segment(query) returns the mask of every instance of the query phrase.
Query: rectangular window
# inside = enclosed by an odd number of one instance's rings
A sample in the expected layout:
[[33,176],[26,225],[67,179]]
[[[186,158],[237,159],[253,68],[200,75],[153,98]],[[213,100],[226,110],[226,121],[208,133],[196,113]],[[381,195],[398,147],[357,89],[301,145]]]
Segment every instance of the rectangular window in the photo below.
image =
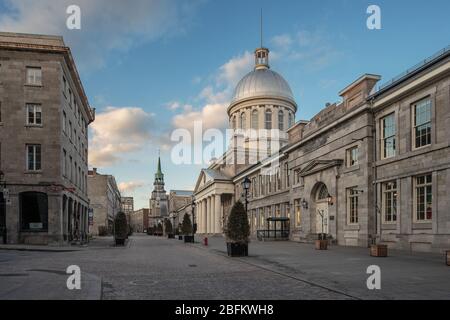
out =
[[72,92],[70,88],[68,90],[69,94],[68,96],[69,102],[69,106],[72,107]]
[[383,223],[392,223],[397,221],[397,197],[398,195],[397,190],[397,186],[396,181],[393,181],[382,184],[382,203]]
[[264,208],[260,208],[259,211],[260,228],[263,229],[264,229],[265,225],[265,221]]
[[420,222],[427,222],[432,220],[432,174],[424,175],[415,178],[415,221]]
[[73,134],[72,127],[72,123],[69,119],[69,128],[70,140],[73,140]]
[[382,143],[382,158],[387,158],[395,156],[396,152],[396,135],[395,114],[393,113],[381,119],[381,125],[382,129],[381,133],[382,135],[381,139]]
[[347,150],[347,167],[357,166],[358,165],[359,149],[357,146],[355,147],[353,147]]
[[70,181],[73,181],[73,160],[71,155],[69,158],[69,175],[68,175],[70,179]]
[[431,99],[427,98],[413,105],[414,111],[414,129],[413,127],[414,147],[419,148],[431,144]]
[[296,199],[295,201],[294,199],[295,215],[295,224],[297,227],[301,226],[301,203],[300,199]]
[[290,173],[288,165],[288,163],[285,163],[285,171],[286,183],[285,181],[286,185],[286,188],[289,188],[290,186]]
[[41,145],[27,145],[26,149],[27,149],[26,157],[27,159],[27,170],[30,171],[40,171],[41,169]]
[[281,217],[281,214],[280,205],[276,205],[275,208],[275,217]]
[[291,218],[290,214],[291,216],[290,203],[288,202],[286,203],[285,204],[285,217],[289,218],[290,220]]
[[27,67],[27,84],[30,85],[35,85],[39,86],[42,85],[42,73],[41,68],[37,67]]
[[67,121],[67,117],[65,111],[63,111],[62,127],[63,132],[66,133],[67,133],[66,123]]
[[357,224],[358,222],[358,193],[354,188],[351,188],[347,189],[347,208],[348,224]]
[[63,176],[66,176],[67,172],[67,153],[65,149],[63,149],[63,164],[62,168],[63,172]]
[[36,104],[28,104],[26,105],[27,113],[27,124],[30,125],[42,125],[42,109],[40,105]]
[[63,93],[65,97],[67,94],[67,81],[65,77],[63,75]]

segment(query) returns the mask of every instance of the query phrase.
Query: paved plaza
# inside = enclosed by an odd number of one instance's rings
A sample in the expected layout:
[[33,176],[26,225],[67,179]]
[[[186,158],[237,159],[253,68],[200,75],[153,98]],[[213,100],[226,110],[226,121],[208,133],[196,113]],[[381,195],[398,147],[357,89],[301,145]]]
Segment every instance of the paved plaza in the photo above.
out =
[[[199,237],[196,244],[186,244],[181,241],[144,235],[133,235],[125,247],[112,247],[112,238],[101,238],[93,240],[88,247],[47,248],[31,247],[0,247],[0,299],[195,299],[392,299],[450,299],[450,267],[446,266],[442,255],[390,251],[387,258],[370,257],[366,248],[332,246],[326,251],[315,251],[313,245],[290,242],[251,242],[249,252],[250,256],[245,258],[230,258],[226,256],[225,240],[221,237],[210,238],[208,247],[204,246]],[[79,265],[82,277],[81,290],[67,290],[66,283],[68,276],[65,272],[68,265]],[[369,265],[378,265],[381,269],[381,290],[368,290],[366,284],[367,277],[366,270]]]

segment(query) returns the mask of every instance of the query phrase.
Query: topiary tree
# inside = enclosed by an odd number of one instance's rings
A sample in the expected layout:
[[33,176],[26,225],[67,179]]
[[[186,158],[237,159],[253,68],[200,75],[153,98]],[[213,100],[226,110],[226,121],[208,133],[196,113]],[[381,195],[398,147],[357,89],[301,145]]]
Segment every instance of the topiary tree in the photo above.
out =
[[173,232],[172,224],[170,220],[171,219],[165,219],[164,224],[165,222],[165,230],[166,234],[172,234]]
[[249,243],[250,228],[248,220],[247,214],[243,205],[239,200],[234,205],[228,218],[226,233],[227,238],[230,242],[241,243]]
[[116,239],[126,239],[128,234],[128,228],[127,219],[125,213],[119,211],[116,215],[115,219],[114,228],[114,235]]
[[181,227],[181,231],[183,235],[191,235],[193,231],[192,225],[190,217],[187,213],[185,213]]

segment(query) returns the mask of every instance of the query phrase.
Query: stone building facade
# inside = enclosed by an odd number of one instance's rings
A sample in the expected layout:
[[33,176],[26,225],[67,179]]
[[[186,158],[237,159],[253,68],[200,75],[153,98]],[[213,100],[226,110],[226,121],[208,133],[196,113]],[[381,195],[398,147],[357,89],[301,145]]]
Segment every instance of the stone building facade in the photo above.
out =
[[122,210],[121,195],[114,176],[106,174],[100,174],[96,168],[93,168],[93,170],[89,170],[88,175],[88,193],[90,201],[90,207],[93,213],[93,225],[90,227],[89,234],[96,236],[99,235],[99,228],[103,227],[109,235],[113,233],[114,219],[117,213]]
[[148,208],[143,208],[133,212],[130,216],[130,224],[132,228],[133,232],[141,233],[146,232],[148,228],[149,210]]
[[128,223],[130,223],[131,219],[131,216],[134,212],[134,198],[132,197],[122,197],[121,200],[121,208],[122,212],[124,212],[127,218]]
[[90,106],[81,83],[71,52],[61,37],[8,33],[0,33],[0,168],[2,179],[0,189],[0,229],[6,229],[6,242],[38,244],[63,243],[69,241],[83,242],[87,237],[89,200],[87,195],[88,151],[88,126],[95,118],[94,111]]
[[[252,152],[251,139],[243,139],[245,164],[223,161],[236,152],[233,142],[223,157],[201,171],[194,190],[199,220],[199,234],[223,234],[231,205],[238,200],[245,201],[242,183],[247,176],[252,183],[248,195],[248,215],[253,237],[260,230],[267,230],[267,218],[288,217],[289,238],[295,241],[308,242],[318,238],[318,234],[325,233],[332,243],[350,246],[367,246],[373,243],[383,243],[395,248],[417,251],[440,251],[450,248],[450,204],[446,191],[450,181],[449,117],[450,101],[450,48],[446,48],[388,84],[377,89],[378,75],[365,74],[339,92],[341,102],[329,104],[309,121],[303,120],[280,127],[281,120],[268,116],[264,129],[273,128],[280,130],[280,149],[269,152],[266,158],[259,158],[256,164],[247,161]],[[245,89],[239,83],[229,110],[240,110],[241,106],[250,106],[254,110],[266,110],[267,104],[289,106],[288,111],[295,113],[296,105],[289,88],[277,76],[270,80],[258,74],[258,48],[255,53],[257,64],[250,76],[252,85],[248,85],[249,74],[244,79]],[[258,125],[259,117],[248,123],[248,114],[240,118],[233,112],[229,113],[231,127],[241,129],[239,119],[246,121],[246,126]],[[245,100],[238,100],[246,89]]]
[[[174,228],[176,228],[180,222],[182,223],[186,207],[190,207],[193,200],[193,191],[183,190],[170,190],[169,195],[169,218]],[[191,222],[193,222],[191,216]]]

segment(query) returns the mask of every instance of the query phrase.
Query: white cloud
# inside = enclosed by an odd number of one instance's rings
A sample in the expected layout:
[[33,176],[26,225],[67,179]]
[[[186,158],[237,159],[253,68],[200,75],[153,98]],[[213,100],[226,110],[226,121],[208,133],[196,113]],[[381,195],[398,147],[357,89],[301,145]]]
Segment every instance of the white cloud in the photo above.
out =
[[[0,13],[0,30],[4,31],[63,35],[66,43],[73,50],[82,69],[98,68],[104,65],[106,56],[111,50],[124,51],[130,50],[134,45],[164,37],[171,36],[185,32],[185,28],[200,1],[179,2],[175,0],[134,0],[131,4],[126,1],[118,0],[28,0],[5,0],[6,10]],[[75,4],[81,8],[81,30],[67,30],[66,23],[67,16],[66,7]]]
[[340,52],[330,44],[331,42],[327,35],[319,30],[309,31],[311,30],[301,30],[293,34],[282,34],[275,36],[271,39],[275,52],[271,55],[276,57],[277,60],[283,60],[287,62],[293,62],[297,63],[298,67],[302,67],[311,71],[315,71],[323,68],[327,66],[340,56]]
[[153,121],[154,115],[146,112],[143,109],[135,107],[125,107],[121,108],[113,107],[108,107],[105,111],[96,115],[96,119],[90,126],[92,134],[89,156],[89,164],[96,167],[109,166],[114,164],[120,161],[126,153],[137,151],[143,148],[146,143],[152,138],[151,129],[154,123]]
[[145,186],[145,183],[141,181],[130,181],[126,182],[120,182],[118,185],[119,190],[124,194],[130,194],[141,188]]
[[[228,128],[228,118],[226,110],[230,102],[232,93],[239,80],[247,73],[251,71],[254,63],[254,55],[247,51],[242,54],[232,58],[217,69],[216,73],[211,77],[212,79],[209,84],[204,87],[198,95],[198,100],[202,103],[200,108],[195,108],[191,105],[184,105],[183,112],[176,114],[172,119],[172,124],[173,128],[182,128],[192,130],[195,121],[201,121],[204,130],[212,128],[223,129]],[[177,110],[183,105],[178,103]]]
[[201,110],[188,112],[176,115],[172,120],[173,128],[183,128],[192,131],[195,121],[201,121],[204,130],[212,128],[223,129],[227,127],[228,123],[228,119],[226,111],[228,104],[206,104]]

